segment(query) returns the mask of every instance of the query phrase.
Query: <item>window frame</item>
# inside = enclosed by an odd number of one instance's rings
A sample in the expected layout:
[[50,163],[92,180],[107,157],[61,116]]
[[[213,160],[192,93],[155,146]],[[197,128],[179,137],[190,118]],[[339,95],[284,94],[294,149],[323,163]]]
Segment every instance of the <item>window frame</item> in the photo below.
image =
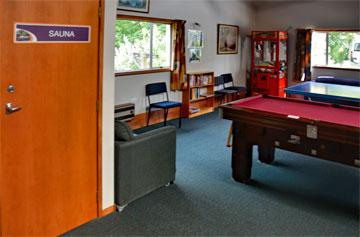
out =
[[[173,20],[160,18],[147,17],[139,16],[127,15],[121,14],[117,14],[117,20],[126,20],[143,21],[155,23],[159,23],[168,24],[170,25],[170,40],[171,44],[173,43],[173,29],[172,24],[173,26]],[[170,65],[169,67],[159,68],[154,68],[139,70],[127,71],[119,72],[115,72],[115,76],[117,77],[122,76],[135,75],[146,74],[155,73],[168,72],[172,71],[172,56],[173,54],[172,49],[172,45],[171,45],[170,50]]]
[[[336,70],[353,71],[360,71],[360,68],[350,68],[338,67],[323,65],[314,65],[316,66],[311,66],[312,68],[319,69],[327,69]],[[360,29],[313,29],[312,32],[321,32],[325,33],[334,32],[359,32],[360,34]],[[328,33],[327,35],[326,48],[328,48]],[[326,55],[327,59],[326,60],[328,64],[328,50]]]

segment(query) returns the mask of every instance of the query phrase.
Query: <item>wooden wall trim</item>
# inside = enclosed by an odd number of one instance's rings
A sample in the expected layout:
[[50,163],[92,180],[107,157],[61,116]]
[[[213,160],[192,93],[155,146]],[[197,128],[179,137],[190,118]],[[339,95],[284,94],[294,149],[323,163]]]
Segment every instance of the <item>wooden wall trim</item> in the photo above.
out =
[[[144,127],[146,127],[147,119],[147,113],[145,112],[146,113],[142,113],[135,115],[135,117],[130,121],[128,123],[132,128],[133,129],[138,129]],[[161,123],[165,120],[162,119],[164,118],[163,114],[163,110],[155,110],[157,111],[152,111],[152,112],[149,125],[158,124],[156,123]],[[179,108],[173,108],[169,110],[168,115],[167,121],[174,119],[177,119],[179,116]]]
[[[2,207],[1,209],[2,201],[2,173],[3,175],[2,168],[2,146],[0,141],[0,236],[3,236],[3,233],[2,228],[3,230],[2,224],[3,226],[2,217]],[[0,70],[2,67],[2,59],[1,55],[2,49],[2,40],[0,36]],[[4,12],[3,11],[3,1],[0,1],[0,16],[2,16]],[[2,86],[1,88],[2,82],[3,73],[0,73],[0,88],[2,91]],[[0,17],[0,27],[2,30],[3,26],[3,17]],[[2,93],[0,93],[0,105],[4,105],[2,97]],[[0,139],[2,135],[2,124],[0,121]],[[0,116],[1,118],[1,114]]]
[[[147,119],[147,112],[146,112],[135,115],[135,116],[132,120],[128,122],[132,129],[138,129],[144,127],[146,127]],[[152,111],[152,113],[149,125],[151,125],[164,122],[163,121],[163,110],[158,109],[160,110],[156,110]],[[179,108],[173,108],[169,110],[167,121],[173,120],[174,119],[178,119],[179,115]],[[217,108],[219,105],[219,99],[215,98],[214,101],[214,108]],[[235,97],[234,99],[240,99],[236,97]],[[230,97],[230,101],[233,100]],[[183,116],[182,120],[183,118],[184,120],[184,114]],[[176,124],[177,127],[177,121],[175,124]],[[242,98],[243,94],[242,96],[239,98]]]
[[150,17],[137,16],[131,15],[117,14],[117,19],[133,20],[144,21],[156,22],[160,23],[171,24],[173,23],[173,20],[169,19],[160,18]]
[[348,29],[335,28],[333,29],[327,29],[323,28],[325,29],[318,28],[320,29],[314,28],[313,31],[322,32],[358,32],[360,31],[360,27],[359,29],[354,28]]
[[97,113],[98,117],[97,126],[98,127],[97,132],[98,139],[97,144],[97,200],[97,215],[98,217],[102,216],[103,211],[102,206],[102,118],[103,102],[102,104],[103,96],[103,65],[104,43],[104,24],[105,4],[105,0],[99,0],[99,42],[99,49],[98,58],[99,62],[98,75],[99,73],[98,82],[98,90],[97,109]]
[[360,71],[360,69],[358,68],[342,68],[338,67],[326,66],[312,66],[313,68],[317,69],[321,69],[336,70],[351,71]]
[[102,210],[100,218],[101,217],[103,217],[112,213],[116,211],[116,206],[115,204],[111,206]]
[[169,72],[172,70],[169,68],[161,68],[157,69],[149,69],[134,71],[120,72],[116,72],[115,75],[117,77],[123,76],[134,75],[148,74],[155,73]]

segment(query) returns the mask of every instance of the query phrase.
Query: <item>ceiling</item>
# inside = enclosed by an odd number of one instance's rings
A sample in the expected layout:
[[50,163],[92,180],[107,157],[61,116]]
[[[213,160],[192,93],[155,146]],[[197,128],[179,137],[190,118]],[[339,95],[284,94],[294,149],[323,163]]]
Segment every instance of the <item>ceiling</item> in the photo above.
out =
[[[301,3],[308,2],[330,2],[339,1],[337,0],[242,0],[240,1],[245,1],[250,3],[255,9],[259,9],[264,8],[276,6],[288,4],[293,4],[301,2]],[[348,1],[349,2],[355,2],[359,0],[341,0],[344,2]]]

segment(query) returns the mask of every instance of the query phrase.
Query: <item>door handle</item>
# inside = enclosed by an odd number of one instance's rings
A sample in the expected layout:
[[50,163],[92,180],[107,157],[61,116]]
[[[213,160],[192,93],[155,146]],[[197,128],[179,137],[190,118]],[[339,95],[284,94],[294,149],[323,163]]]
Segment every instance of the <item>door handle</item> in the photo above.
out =
[[13,107],[12,103],[7,103],[5,106],[6,114],[11,114],[18,111],[22,109],[21,107]]

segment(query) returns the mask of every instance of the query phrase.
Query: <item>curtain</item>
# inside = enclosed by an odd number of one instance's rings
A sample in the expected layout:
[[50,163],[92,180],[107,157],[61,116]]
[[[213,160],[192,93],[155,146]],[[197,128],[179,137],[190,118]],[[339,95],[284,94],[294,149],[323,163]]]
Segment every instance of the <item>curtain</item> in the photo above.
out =
[[185,25],[186,21],[180,20],[174,20],[172,24],[172,41],[173,39],[172,48],[172,64],[170,84],[170,89],[173,91],[177,90],[181,90],[182,88],[186,87],[186,73],[185,40]]
[[294,74],[293,81],[307,80],[311,80],[311,40],[312,30],[310,29],[298,29],[297,31],[296,44],[296,58],[294,70]]

